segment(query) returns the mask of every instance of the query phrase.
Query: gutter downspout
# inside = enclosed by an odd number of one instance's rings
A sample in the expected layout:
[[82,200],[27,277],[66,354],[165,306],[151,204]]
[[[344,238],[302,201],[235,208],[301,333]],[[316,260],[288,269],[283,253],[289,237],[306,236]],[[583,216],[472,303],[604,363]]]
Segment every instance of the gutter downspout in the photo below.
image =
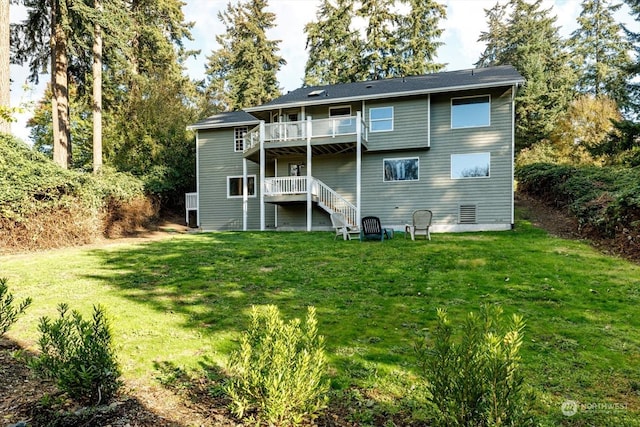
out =
[[[201,227],[200,216],[200,184],[199,161],[199,132],[200,131],[196,130],[196,194],[197,192],[196,217],[197,227],[199,228]],[[188,226],[188,220],[187,223]]]
[[511,229],[514,229],[515,221],[514,214],[515,208],[514,203],[515,190],[514,186],[515,174],[514,160],[515,154],[515,98],[517,87],[518,86],[514,84],[512,88],[511,101],[511,178],[512,176],[511,183]]

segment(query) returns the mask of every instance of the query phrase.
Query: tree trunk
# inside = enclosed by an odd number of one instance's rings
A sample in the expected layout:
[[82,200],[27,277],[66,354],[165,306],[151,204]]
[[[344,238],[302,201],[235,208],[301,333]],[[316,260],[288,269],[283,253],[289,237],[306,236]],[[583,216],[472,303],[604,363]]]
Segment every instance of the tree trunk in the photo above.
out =
[[[93,168],[94,174],[98,172],[102,166],[102,32],[99,23],[95,23],[94,28],[93,59],[93,151]],[[101,0],[95,0],[95,8],[98,12],[102,12],[102,7]]]
[[68,82],[68,76],[67,71],[68,67],[67,46],[66,35],[62,23],[64,17],[60,2],[66,0],[53,0],[51,10],[51,23],[52,27],[51,44],[52,66],[52,94],[53,144],[53,161],[66,169],[71,165],[71,151],[69,105]]
[[[3,113],[10,113],[10,11],[9,0],[0,0],[0,108],[4,110]],[[11,125],[9,120],[0,113],[0,133],[11,133]]]

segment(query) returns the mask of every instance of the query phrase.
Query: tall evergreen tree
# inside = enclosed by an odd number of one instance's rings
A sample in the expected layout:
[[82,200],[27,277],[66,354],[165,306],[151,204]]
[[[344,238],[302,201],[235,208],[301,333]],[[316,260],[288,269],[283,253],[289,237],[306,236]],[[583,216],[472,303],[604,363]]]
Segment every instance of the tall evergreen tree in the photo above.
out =
[[[635,58],[631,63],[627,70],[628,80],[628,86],[629,102],[632,109],[636,116],[640,113],[640,84],[637,83],[637,77],[640,76],[640,32],[636,32],[632,31],[626,27],[623,27],[625,31],[627,40],[630,43],[635,54]],[[633,16],[636,23],[640,23],[640,0],[624,0],[630,9],[630,14]],[[639,128],[635,134],[640,134],[640,130]]]
[[31,72],[30,80],[38,82],[39,74],[49,68],[51,72],[53,135],[53,159],[63,167],[69,167],[71,163],[71,129],[69,105],[69,78],[82,84],[78,86],[83,88],[88,79],[86,70],[90,69],[90,38],[87,34],[93,35],[92,24],[103,15],[96,13],[92,6],[84,1],[58,0],[23,0],[28,12],[27,20],[16,26],[13,38],[16,42],[14,57],[16,63],[29,63]]
[[[478,65],[488,66],[509,64],[514,66],[526,80],[524,87],[518,91],[516,99],[516,145],[519,150],[549,137],[561,112],[565,110],[573,95],[574,75],[568,64],[569,60],[564,41],[560,38],[555,16],[551,16],[550,11],[541,8],[542,0],[510,0],[503,15],[499,8],[493,8],[486,12],[490,22],[490,31],[480,36],[487,44],[487,48],[478,61]],[[506,16],[504,27],[498,24],[499,16]],[[497,40],[501,35],[504,40]]]
[[421,75],[442,70],[445,64],[434,62],[438,48],[443,44],[438,41],[444,30],[439,28],[440,20],[446,19],[446,8],[441,4],[433,0],[404,0],[410,8],[409,12],[400,19],[399,33],[401,60],[399,67],[399,74],[404,76],[411,75]]
[[[435,0],[363,0],[359,2],[352,0],[323,0],[317,12],[317,21],[308,23],[306,27],[309,56],[306,71],[305,84],[348,82],[423,74],[441,70],[445,65],[435,62],[437,49],[442,43],[438,41],[443,31],[439,26],[440,20],[446,18],[446,8]],[[364,32],[359,32],[351,28],[351,22],[354,17],[364,22]]]
[[[100,23],[96,21],[94,24],[94,36],[92,53],[93,53],[92,81],[93,95],[92,111],[93,133],[92,144],[93,148],[92,152],[93,166],[93,171],[98,172],[102,167],[102,73],[103,62],[102,59],[103,53],[102,30]],[[94,0],[94,7],[96,11],[101,14],[103,9],[101,0]]]
[[0,3],[0,133],[11,133],[10,114],[10,11],[9,0],[2,0]]
[[478,67],[488,67],[499,63],[501,55],[506,51],[507,45],[507,24],[506,20],[507,14],[507,4],[496,3],[491,9],[484,9],[487,20],[487,24],[488,30],[481,33],[478,41],[485,43],[485,49],[481,55],[479,60],[474,64]]
[[627,107],[629,101],[626,86],[627,71],[632,62],[629,53],[631,46],[623,37],[622,26],[615,21],[613,14],[621,8],[622,4],[613,5],[607,0],[583,0],[581,13],[577,19],[579,26],[573,33],[569,41],[569,47],[573,54],[572,63],[578,79],[577,88],[579,92],[591,94],[596,96],[605,95],[616,101],[621,108]]
[[304,85],[309,86],[352,82],[357,81],[357,75],[359,68],[359,59],[362,48],[362,43],[356,31],[352,30],[351,26],[354,13],[354,0],[337,0],[334,7],[332,0],[322,0],[316,14],[316,21],[308,23],[305,27],[307,38],[306,48],[310,51],[305,68]]
[[278,53],[280,40],[269,40],[266,35],[266,31],[274,27],[275,14],[267,11],[268,0],[249,0],[235,4],[229,2],[225,11],[218,14],[218,18],[226,26],[226,32],[216,38],[221,47],[209,56],[206,71],[208,78],[210,95],[220,110],[236,110],[270,101],[281,94],[276,74],[286,62]]
[[361,69],[359,80],[383,79],[400,75],[400,62],[401,48],[400,37],[398,33],[401,17],[395,6],[395,0],[362,0],[362,4],[356,14],[367,21],[365,32],[365,38]]

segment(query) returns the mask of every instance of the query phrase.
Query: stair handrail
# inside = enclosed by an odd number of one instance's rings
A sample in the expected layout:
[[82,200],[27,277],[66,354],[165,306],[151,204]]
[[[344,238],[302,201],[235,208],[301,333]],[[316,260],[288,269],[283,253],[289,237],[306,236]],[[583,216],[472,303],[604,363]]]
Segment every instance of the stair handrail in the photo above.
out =
[[341,195],[317,178],[313,179],[314,189],[318,198],[318,204],[325,209],[328,213],[338,212],[342,214],[349,225],[355,227],[359,227],[359,221],[357,217],[357,207],[350,202]]

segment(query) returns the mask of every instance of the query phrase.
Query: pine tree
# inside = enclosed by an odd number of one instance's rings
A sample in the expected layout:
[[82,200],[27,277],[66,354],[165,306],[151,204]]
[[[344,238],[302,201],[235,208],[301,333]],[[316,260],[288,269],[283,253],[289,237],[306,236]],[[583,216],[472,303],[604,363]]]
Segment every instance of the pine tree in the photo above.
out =
[[628,52],[632,46],[622,37],[622,26],[614,21],[613,14],[620,9],[621,4],[611,5],[608,0],[584,0],[582,4],[582,12],[578,18],[579,28],[573,32],[569,42],[569,46],[573,54],[572,63],[578,77],[577,86],[578,91],[596,96],[606,95],[616,101],[620,107],[626,107],[629,101],[626,86],[627,70],[631,64],[631,59]]
[[2,0],[0,3],[0,133],[11,133],[10,115],[10,13],[9,0]]
[[[630,107],[637,115],[640,111],[640,85],[636,81],[638,76],[640,76],[640,32],[634,32],[623,26],[628,44],[629,42],[635,54],[635,60],[633,60],[627,69],[627,78],[629,82],[627,86]],[[640,0],[624,0],[630,9],[630,13],[636,22],[640,22]],[[640,129],[637,129],[635,134],[640,134]],[[640,128],[640,124],[636,125]],[[626,125],[631,126],[631,124]]]
[[304,84],[308,86],[353,82],[357,80],[359,57],[362,48],[358,33],[351,29],[352,20],[354,13],[354,0],[337,0],[335,7],[330,0],[322,0],[316,14],[317,21],[308,23],[305,27],[307,38],[306,47],[309,51],[309,56],[306,62]]
[[444,30],[438,27],[440,20],[446,18],[446,7],[432,0],[404,0],[410,7],[409,13],[400,19],[399,33],[401,60],[399,67],[399,74],[403,76],[414,75],[421,75],[442,70],[445,64],[434,63],[437,50],[443,43],[438,41]]
[[[445,65],[435,62],[437,49],[442,43],[438,41],[443,31],[439,26],[440,20],[446,18],[446,8],[435,0],[365,0],[358,2],[351,0],[323,0],[317,12],[317,21],[308,23],[305,28],[309,53],[306,70],[305,84],[337,83],[389,78],[411,75],[419,75],[441,70]],[[352,29],[352,20],[357,19],[364,21],[364,31],[360,32]]]
[[[488,45],[478,62],[479,65],[513,65],[526,80],[524,87],[519,90],[516,99],[516,145],[518,149],[526,148],[549,137],[560,114],[565,110],[573,95],[574,75],[568,64],[569,58],[555,22],[557,17],[550,15],[550,10],[541,9],[542,0],[529,1],[523,0],[510,0],[503,11],[496,7],[487,11],[490,30],[481,36]],[[503,27],[498,23],[501,16],[507,17]]]
[[499,63],[501,55],[506,51],[507,43],[507,25],[506,21],[507,5],[502,5],[497,3],[490,9],[484,9],[487,20],[488,31],[482,32],[478,40],[486,44],[485,49],[480,58],[474,65],[478,67],[487,67],[496,65]]
[[53,135],[53,160],[63,167],[70,167],[72,159],[69,84],[70,76],[84,89],[90,67],[92,30],[87,31],[103,15],[96,12],[93,6],[83,1],[57,0],[23,0],[29,13],[26,21],[16,26],[13,38],[16,42],[14,61],[20,63],[28,62],[31,70],[30,80],[38,83],[39,73],[49,68],[51,72]]
[[401,15],[396,11],[395,0],[362,0],[362,4],[356,15],[368,21],[365,31],[365,38],[361,69],[357,75],[359,80],[373,80],[400,76],[401,49],[400,38],[398,31],[400,25]]
[[209,56],[206,73],[209,81],[209,95],[220,110],[236,110],[270,101],[281,94],[276,74],[286,62],[278,53],[280,40],[268,40],[266,31],[274,27],[275,14],[265,11],[268,5],[267,0],[249,0],[236,4],[229,3],[225,11],[218,14],[218,18],[226,27],[225,34],[215,37],[221,47]]

